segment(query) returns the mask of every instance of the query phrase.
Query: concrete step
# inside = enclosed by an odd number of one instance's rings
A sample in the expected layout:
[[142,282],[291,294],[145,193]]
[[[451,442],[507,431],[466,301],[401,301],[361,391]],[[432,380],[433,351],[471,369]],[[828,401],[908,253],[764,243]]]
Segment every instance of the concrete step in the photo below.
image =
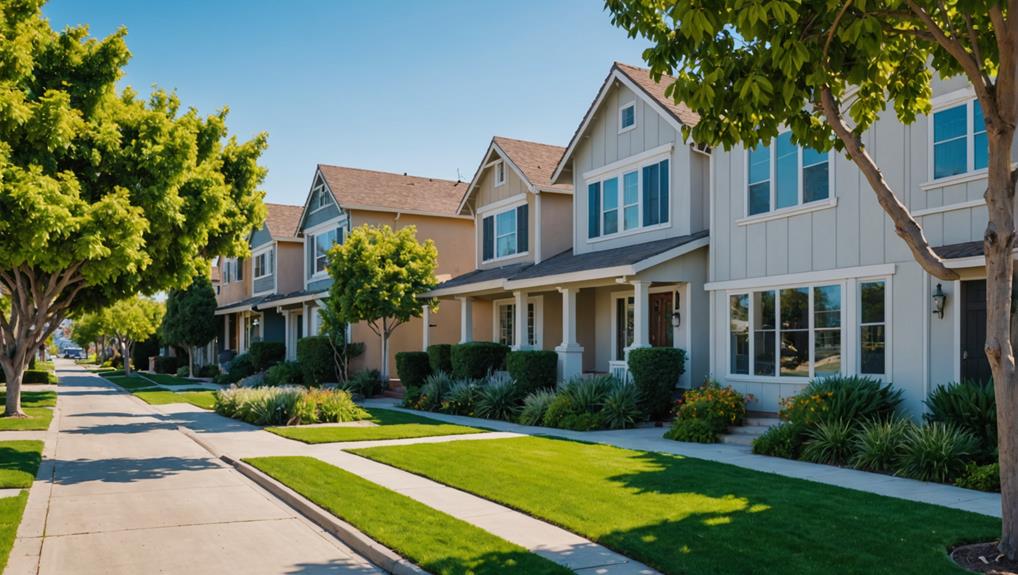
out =
[[719,436],[719,442],[725,444],[747,446],[752,446],[752,443],[756,436],[752,435],[734,434],[724,434]]
[[727,428],[728,434],[735,435],[745,435],[760,436],[768,430],[770,426],[764,425],[745,425]]
[[744,426],[758,426],[769,427],[778,425],[782,422],[779,418],[775,417],[752,416],[744,418]]

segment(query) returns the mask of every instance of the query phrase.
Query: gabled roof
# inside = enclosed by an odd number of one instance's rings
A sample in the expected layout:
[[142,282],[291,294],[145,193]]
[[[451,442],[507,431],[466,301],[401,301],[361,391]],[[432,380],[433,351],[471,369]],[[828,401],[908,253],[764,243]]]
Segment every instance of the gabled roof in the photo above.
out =
[[270,203],[265,203],[268,213],[265,223],[273,239],[293,239],[296,235],[298,226],[303,210],[302,206],[289,205]]
[[376,211],[416,213],[452,217],[457,216],[459,203],[466,186],[464,182],[391,173],[323,164],[318,164],[317,168],[338,204],[344,210],[358,209]]
[[480,183],[482,175],[489,165],[491,156],[495,153],[507,161],[510,168],[514,170],[527,185],[530,191],[542,191],[566,193],[572,193],[572,183],[553,184],[551,180],[552,173],[566,148],[559,146],[498,136],[493,137],[469,186],[463,195],[459,205],[460,213],[473,192]]
[[676,102],[665,94],[665,90],[675,79],[664,74],[659,81],[655,82],[647,69],[625,64],[615,61],[598,92],[573,135],[551,178],[553,182],[558,182],[584,132],[612,86],[617,81],[630,88],[673,124],[676,129],[686,126],[695,126],[699,121],[699,116],[684,104]]

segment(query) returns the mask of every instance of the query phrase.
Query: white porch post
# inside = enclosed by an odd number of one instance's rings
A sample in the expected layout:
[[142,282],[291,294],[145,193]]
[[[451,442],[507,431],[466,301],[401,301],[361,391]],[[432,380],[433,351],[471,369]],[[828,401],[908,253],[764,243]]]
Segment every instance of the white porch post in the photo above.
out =
[[224,334],[223,351],[231,349],[231,342],[230,338],[231,332],[231,314],[224,314]]
[[562,300],[562,332],[563,338],[561,344],[554,349],[558,355],[559,376],[561,380],[567,380],[582,374],[582,356],[584,349],[576,340],[576,300],[579,290],[575,288],[568,288],[559,287],[558,290],[561,294]]
[[238,343],[238,354],[246,351],[247,341],[247,312],[241,312],[238,316],[239,327],[238,334],[239,332]]
[[309,307],[307,301],[302,304],[302,313],[301,320],[303,323],[303,332],[305,336],[313,335],[311,332],[310,316],[310,312]]
[[472,316],[473,298],[469,296],[462,296],[458,298],[461,306],[461,332],[460,343],[467,343],[472,341],[472,331],[473,327]]
[[430,344],[430,334],[431,312],[431,306],[426,304],[423,308],[422,324],[423,322],[422,331],[422,351],[427,351]]
[[285,356],[286,360],[291,360],[291,353],[295,346],[295,342],[292,339],[290,315],[289,310],[278,308],[275,310],[283,317],[284,333],[284,340]]
[[530,348],[528,337],[528,305],[527,291],[513,291],[514,301],[514,311],[515,315],[514,322],[514,350],[524,350]]
[[633,343],[630,348],[649,347],[649,289],[652,282],[646,281],[638,280],[630,282],[634,287],[634,336]]

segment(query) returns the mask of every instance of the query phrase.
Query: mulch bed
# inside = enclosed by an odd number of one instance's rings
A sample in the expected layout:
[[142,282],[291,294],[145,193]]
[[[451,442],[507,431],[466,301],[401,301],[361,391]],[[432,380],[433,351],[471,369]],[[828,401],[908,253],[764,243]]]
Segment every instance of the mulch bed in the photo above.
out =
[[962,567],[973,572],[991,575],[1018,575],[1018,561],[1011,561],[1001,555],[997,549],[997,542],[990,542],[962,546],[954,549],[951,555],[952,559]]

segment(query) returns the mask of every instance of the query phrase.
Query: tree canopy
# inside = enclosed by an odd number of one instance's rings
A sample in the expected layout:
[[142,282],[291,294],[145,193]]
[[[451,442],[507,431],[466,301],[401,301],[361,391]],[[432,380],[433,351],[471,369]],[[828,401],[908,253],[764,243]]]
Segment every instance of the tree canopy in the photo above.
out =
[[217,336],[217,325],[215,313],[217,305],[215,293],[210,280],[206,275],[200,275],[184,290],[173,290],[169,293],[166,303],[166,311],[161,328],[162,338],[167,343],[188,348],[189,366],[193,371],[192,348],[206,345]]

